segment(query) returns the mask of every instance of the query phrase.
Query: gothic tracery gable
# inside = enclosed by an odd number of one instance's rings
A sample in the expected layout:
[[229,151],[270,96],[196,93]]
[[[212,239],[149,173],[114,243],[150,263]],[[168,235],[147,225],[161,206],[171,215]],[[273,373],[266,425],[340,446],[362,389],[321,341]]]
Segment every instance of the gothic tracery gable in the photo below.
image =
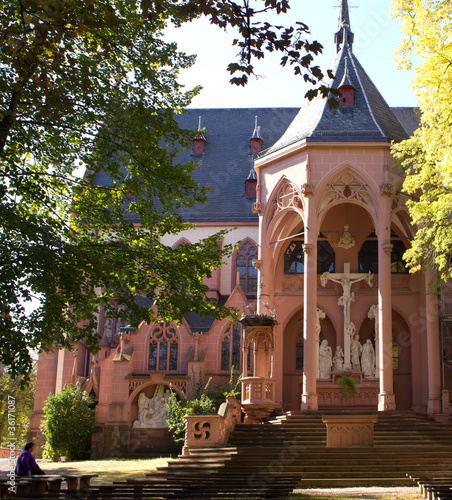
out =
[[369,191],[368,186],[353,173],[349,170],[342,172],[331,182],[327,185],[320,203],[319,212],[320,213],[329,205],[337,201],[353,201],[367,205],[375,213],[376,209],[371,195]]
[[298,188],[292,182],[287,179],[285,179],[273,192],[269,199],[269,209],[267,213],[267,228],[276,215],[286,209],[293,208],[299,212],[304,210],[302,196]]

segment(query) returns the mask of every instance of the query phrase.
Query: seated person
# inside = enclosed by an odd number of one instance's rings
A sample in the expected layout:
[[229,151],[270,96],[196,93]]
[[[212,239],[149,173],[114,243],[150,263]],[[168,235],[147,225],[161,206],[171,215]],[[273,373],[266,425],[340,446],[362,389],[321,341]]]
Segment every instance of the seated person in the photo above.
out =
[[31,453],[34,447],[34,442],[28,442],[25,446],[23,451],[20,454],[17,460],[15,471],[15,475],[20,476],[44,475],[45,473],[38,465],[34,457]]

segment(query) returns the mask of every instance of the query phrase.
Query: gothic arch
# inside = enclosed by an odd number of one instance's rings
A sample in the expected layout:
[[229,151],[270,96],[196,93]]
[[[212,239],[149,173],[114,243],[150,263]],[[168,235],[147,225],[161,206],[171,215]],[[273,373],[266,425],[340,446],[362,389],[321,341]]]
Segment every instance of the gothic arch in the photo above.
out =
[[295,212],[299,214],[302,220],[304,216],[304,204],[303,197],[300,190],[295,183],[290,180],[285,176],[282,176],[267,199],[267,204],[263,219],[264,221],[264,225],[267,229],[267,233],[271,232],[270,227],[271,225],[275,226],[274,222],[275,216],[279,215],[282,212]]
[[175,249],[179,247],[180,245],[185,244],[191,244],[191,243],[187,238],[183,237],[177,241],[177,242],[173,244],[171,248],[174,250]]
[[348,163],[337,166],[320,184],[318,190],[317,204],[316,211],[322,221],[326,213],[334,206],[345,202],[359,205],[367,210],[373,220],[375,227],[378,214],[378,188],[372,178],[356,166]]

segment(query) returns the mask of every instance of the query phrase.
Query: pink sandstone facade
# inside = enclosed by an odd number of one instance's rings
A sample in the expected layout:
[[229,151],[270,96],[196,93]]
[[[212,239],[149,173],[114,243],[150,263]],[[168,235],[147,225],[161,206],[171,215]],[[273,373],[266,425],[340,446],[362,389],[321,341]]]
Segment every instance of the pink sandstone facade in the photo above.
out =
[[[445,361],[452,348],[443,322],[452,311],[450,289],[445,286],[440,297],[428,294],[429,274],[408,274],[401,257],[416,229],[411,225],[402,188],[403,178],[393,166],[389,143],[409,136],[411,110],[389,108],[352,53],[353,33],[349,30],[348,6],[344,0],[341,9],[335,65],[338,84],[346,96],[336,111],[318,100],[298,109],[216,110],[190,110],[182,119],[186,128],[197,124],[200,113],[210,135],[189,154],[202,162],[200,180],[211,179],[212,201],[205,207],[186,216],[197,228],[164,242],[174,248],[182,241],[193,242],[222,228],[235,227],[225,239],[225,243],[238,243],[238,251],[208,282],[211,296],[243,312],[244,321],[236,324],[188,315],[183,324],[142,325],[135,331],[99,312],[100,353],[92,357],[81,342],[72,352],[58,351],[40,355],[35,405],[30,434],[37,438],[44,399],[73,381],[96,399],[96,431],[92,444],[93,456],[161,453],[172,448],[166,427],[140,426],[139,394],[152,398],[161,387],[171,387],[180,397],[194,393],[196,386],[211,377],[214,384],[227,381],[231,368],[242,375],[242,408],[248,421],[262,420],[272,412],[329,410],[362,412],[399,410],[425,413],[448,419],[451,412],[447,391],[452,388],[452,368]],[[371,346],[375,354],[368,372],[362,355],[358,366],[353,362],[352,343]],[[344,353],[342,371],[320,355],[321,344]],[[337,380],[344,372],[356,381],[357,391],[344,400]]]

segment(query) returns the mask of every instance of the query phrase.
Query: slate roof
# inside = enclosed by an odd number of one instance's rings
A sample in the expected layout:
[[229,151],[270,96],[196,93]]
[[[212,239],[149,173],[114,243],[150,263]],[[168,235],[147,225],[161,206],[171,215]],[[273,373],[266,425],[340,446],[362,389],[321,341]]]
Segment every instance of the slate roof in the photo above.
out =
[[[325,108],[325,100],[317,100],[308,105],[309,113],[304,115],[305,108],[255,108],[189,109],[177,118],[183,128],[196,131],[200,115],[202,120],[206,141],[204,155],[194,156],[190,149],[179,155],[177,161],[182,163],[194,160],[199,163],[199,169],[193,173],[195,181],[210,188],[208,204],[199,204],[182,212],[183,218],[186,222],[221,224],[258,223],[258,215],[251,212],[251,206],[255,199],[245,197],[245,180],[253,177],[254,158],[250,153],[250,140],[254,131],[255,117],[258,117],[259,132],[263,140],[263,148],[271,151],[284,146],[283,140],[288,136],[288,142],[300,139],[312,128],[317,132],[313,140],[361,140],[352,126],[346,127],[343,122],[359,119],[369,127],[373,135],[362,135],[362,140],[385,140],[368,113],[351,108],[342,108],[334,113]],[[397,120],[396,125],[400,135],[407,136],[407,131],[410,135],[419,123],[414,108],[387,108],[393,117],[397,116],[405,128]],[[112,180],[102,171],[96,177],[96,183],[103,185],[110,185]],[[342,127],[333,136],[328,130],[342,123]],[[134,222],[139,222],[137,218],[131,215],[129,219]],[[386,126],[390,128],[391,122]]]
[[193,160],[199,162],[199,169],[193,173],[194,179],[199,183],[210,188],[208,204],[199,204],[182,212],[184,220],[196,223],[246,223],[258,221],[258,215],[251,212],[251,206],[255,199],[245,197],[245,183],[254,165],[254,156],[250,154],[250,141],[255,130],[255,117],[260,128],[259,133],[263,141],[263,148],[269,148],[282,135],[300,108],[226,108],[224,109],[189,109],[177,119],[183,128],[197,131],[200,115],[202,126],[205,130],[206,141],[204,154],[199,156],[193,155],[191,150],[180,154],[177,161],[184,162]]

